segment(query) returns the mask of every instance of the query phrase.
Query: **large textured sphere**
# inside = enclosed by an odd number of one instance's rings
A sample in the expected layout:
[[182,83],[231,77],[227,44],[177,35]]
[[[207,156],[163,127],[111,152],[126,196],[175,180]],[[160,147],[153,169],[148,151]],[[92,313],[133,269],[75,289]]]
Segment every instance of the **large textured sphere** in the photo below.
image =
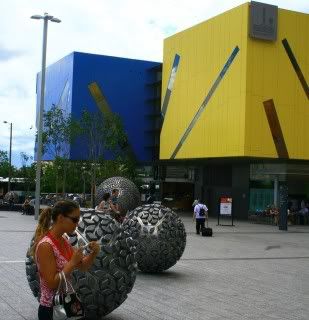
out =
[[[73,284],[85,308],[86,314],[86,319],[100,319],[112,311],[125,301],[134,284],[136,276],[136,261],[134,255],[134,242],[122,226],[108,215],[92,212],[83,212],[76,233],[68,237],[73,246],[82,245],[86,242],[97,241],[101,244],[101,250],[89,272],[73,271]],[[26,263],[26,273],[30,287],[34,295],[39,299],[40,293],[38,272],[32,257],[27,254]]]
[[136,257],[139,269],[144,272],[160,272],[166,270],[175,265],[182,255],[186,245],[186,234],[184,225],[178,215],[170,209],[161,205],[155,204],[149,204],[140,206],[128,214],[128,216],[123,225],[124,229],[128,231],[136,242]]
[[99,204],[103,199],[104,193],[110,193],[111,195],[113,189],[118,189],[119,191],[118,202],[120,210],[123,214],[130,210],[134,209],[141,204],[141,198],[140,193],[138,189],[134,183],[128,179],[121,177],[113,177],[107,179],[97,188],[96,195],[96,204]]

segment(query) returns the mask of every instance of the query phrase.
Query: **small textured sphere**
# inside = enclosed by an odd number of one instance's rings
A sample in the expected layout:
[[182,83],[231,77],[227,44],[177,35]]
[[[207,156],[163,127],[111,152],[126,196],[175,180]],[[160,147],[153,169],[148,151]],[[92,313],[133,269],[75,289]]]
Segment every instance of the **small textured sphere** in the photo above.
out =
[[130,233],[136,242],[136,258],[139,269],[144,272],[160,272],[168,269],[177,263],[184,251],[186,244],[186,234],[184,225],[178,215],[170,209],[161,205],[155,204],[146,204],[138,207],[129,213],[123,224],[124,229]]
[[[135,282],[137,266],[136,265],[134,242],[127,232],[123,229],[122,225],[107,215],[102,214],[93,210],[81,211],[81,218],[76,232],[68,237],[71,244],[75,246],[83,245],[91,241],[97,241],[101,244],[101,249],[92,266],[87,272],[82,272],[77,270],[73,272],[73,285],[81,300],[86,312],[86,319],[101,319],[106,315],[111,312],[126,300],[128,294],[132,289]],[[27,252],[26,263],[26,272],[29,285],[34,295],[39,299],[40,295],[39,279],[37,267],[32,257]]]
[[113,189],[119,189],[118,203],[121,213],[125,213],[130,210],[132,210],[141,204],[141,198],[140,193],[138,189],[134,183],[128,179],[123,177],[113,177],[107,179],[102,183],[98,186],[96,193],[96,204],[99,204],[103,199],[104,193],[110,193],[111,195]]

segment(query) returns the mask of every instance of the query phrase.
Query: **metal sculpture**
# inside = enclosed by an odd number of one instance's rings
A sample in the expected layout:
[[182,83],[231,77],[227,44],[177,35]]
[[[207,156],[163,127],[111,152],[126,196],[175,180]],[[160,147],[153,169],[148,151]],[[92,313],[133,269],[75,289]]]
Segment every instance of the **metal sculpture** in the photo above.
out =
[[136,208],[136,209],[129,213],[123,224],[124,230],[128,232],[136,242],[136,258],[139,269],[144,272],[160,272],[168,269],[177,263],[184,251],[186,244],[186,234],[184,225],[178,215],[170,209],[158,204],[148,204]]
[[140,193],[138,189],[135,184],[126,178],[120,177],[113,177],[107,179],[97,188],[96,195],[96,203],[98,204],[102,201],[104,193],[110,193],[111,195],[113,189],[119,189],[119,195],[117,199],[120,211],[125,214],[127,211],[132,210],[138,206],[139,206],[141,202],[141,198]]
[[12,191],[10,191],[6,193],[4,197],[4,201],[9,202],[10,202],[10,199],[11,201],[12,199],[13,203],[18,203],[18,199],[19,199],[18,195],[14,192]]
[[[88,212],[84,211],[75,234],[68,236],[69,240],[73,246],[83,245],[91,241],[98,241],[101,246],[101,250],[89,272],[73,271],[73,285],[78,293],[85,308],[86,314],[86,319],[100,319],[112,311],[125,301],[135,282],[136,274],[136,261],[134,255],[134,242],[122,226],[109,216],[92,211]],[[40,295],[39,278],[37,268],[35,263],[33,257],[27,254],[26,261],[26,272],[29,285],[35,297],[39,299]]]

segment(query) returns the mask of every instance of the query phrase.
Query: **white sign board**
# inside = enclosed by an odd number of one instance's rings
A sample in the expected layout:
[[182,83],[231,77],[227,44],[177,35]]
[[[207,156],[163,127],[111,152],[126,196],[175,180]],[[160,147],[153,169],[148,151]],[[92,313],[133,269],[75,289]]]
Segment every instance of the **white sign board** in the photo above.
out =
[[232,198],[225,197],[221,197],[220,200],[220,215],[232,215]]

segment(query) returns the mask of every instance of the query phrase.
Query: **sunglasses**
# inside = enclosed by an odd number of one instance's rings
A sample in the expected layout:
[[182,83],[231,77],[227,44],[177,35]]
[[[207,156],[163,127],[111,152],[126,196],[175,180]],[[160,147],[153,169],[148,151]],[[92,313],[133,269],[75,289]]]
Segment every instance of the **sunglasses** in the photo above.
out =
[[79,222],[80,218],[78,217],[65,216],[65,217],[70,219],[74,224],[75,222],[75,224]]

